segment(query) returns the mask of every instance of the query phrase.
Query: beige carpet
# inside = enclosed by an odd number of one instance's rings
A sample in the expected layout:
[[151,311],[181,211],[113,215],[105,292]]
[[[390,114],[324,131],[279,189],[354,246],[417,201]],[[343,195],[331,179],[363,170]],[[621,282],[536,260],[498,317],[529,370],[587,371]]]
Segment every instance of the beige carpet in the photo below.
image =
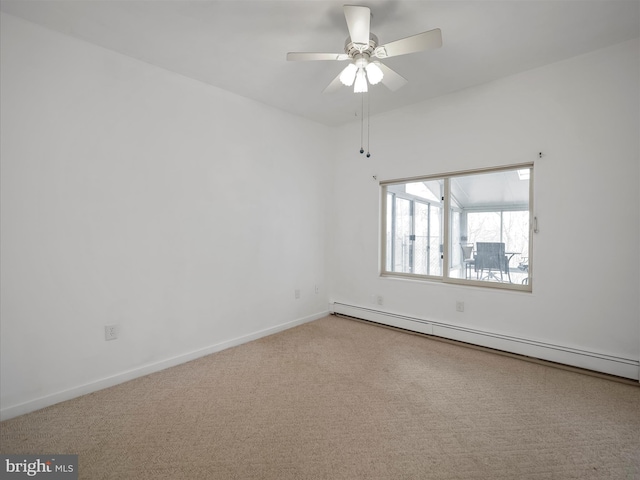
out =
[[235,348],[1,423],[0,453],[79,453],[80,479],[94,479],[640,479],[640,388],[522,361],[338,317],[328,317]]

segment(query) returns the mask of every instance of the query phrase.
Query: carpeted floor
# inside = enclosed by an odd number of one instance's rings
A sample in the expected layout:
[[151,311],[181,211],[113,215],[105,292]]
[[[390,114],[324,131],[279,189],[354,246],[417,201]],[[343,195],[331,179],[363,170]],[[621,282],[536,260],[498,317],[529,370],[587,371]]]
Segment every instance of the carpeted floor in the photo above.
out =
[[343,318],[328,317],[198,360],[0,423],[0,452],[29,454],[78,453],[81,479],[543,479],[640,479],[640,388],[450,344]]

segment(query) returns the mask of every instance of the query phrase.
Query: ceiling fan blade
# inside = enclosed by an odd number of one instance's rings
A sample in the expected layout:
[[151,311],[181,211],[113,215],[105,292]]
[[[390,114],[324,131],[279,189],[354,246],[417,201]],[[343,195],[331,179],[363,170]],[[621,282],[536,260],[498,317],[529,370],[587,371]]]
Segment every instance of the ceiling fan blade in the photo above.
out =
[[331,61],[336,60],[340,61],[349,59],[349,55],[342,53],[343,54],[333,53],[322,53],[300,52],[288,52],[287,55],[287,61]]
[[337,91],[342,87],[344,86],[340,80],[340,78],[341,74],[338,74],[335,78],[323,91],[323,93],[333,93]]
[[428,31],[388,43],[377,48],[374,53],[374,56],[380,58],[386,58],[401,55],[413,53],[430,49],[440,48],[442,45],[441,29],[433,29]]
[[370,21],[371,15],[369,7],[345,5],[344,10],[345,17],[351,40],[354,43],[365,45],[369,45],[370,35]]
[[388,88],[394,92],[409,82],[403,77],[390,68],[385,65],[381,63],[377,63],[378,67],[382,70],[384,76],[383,77],[381,82]]

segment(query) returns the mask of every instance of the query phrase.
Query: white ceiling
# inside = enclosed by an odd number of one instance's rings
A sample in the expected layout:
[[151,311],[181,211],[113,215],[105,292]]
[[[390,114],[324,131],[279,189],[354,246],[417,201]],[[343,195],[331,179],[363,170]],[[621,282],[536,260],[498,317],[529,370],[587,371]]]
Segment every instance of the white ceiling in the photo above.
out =
[[[336,125],[352,120],[360,107],[360,98],[346,87],[335,94],[322,94],[323,90],[345,65],[341,62],[286,62],[287,51],[342,52],[348,33],[342,10],[343,2],[307,0],[284,1],[134,0],[1,0],[1,10],[64,33],[298,115],[329,125]],[[574,56],[640,36],[640,2],[636,0],[470,0],[420,1],[374,0],[351,3],[367,5],[372,11],[371,28],[382,44],[435,28],[442,29],[443,45],[441,49],[386,59],[385,63],[410,81],[406,86],[393,93],[381,85],[372,87],[370,97],[372,114],[390,110]]]

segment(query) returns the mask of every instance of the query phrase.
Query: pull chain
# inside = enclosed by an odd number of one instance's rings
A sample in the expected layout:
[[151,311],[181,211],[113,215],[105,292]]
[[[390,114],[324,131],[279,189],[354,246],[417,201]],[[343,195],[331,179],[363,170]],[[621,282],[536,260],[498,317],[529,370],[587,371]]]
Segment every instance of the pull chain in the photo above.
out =
[[363,92],[361,95],[361,147],[359,151],[362,155],[364,152],[364,95],[367,94],[367,152],[366,156],[368,159],[371,155],[369,150],[370,140],[370,98],[368,93]]
[[363,140],[364,120],[364,93],[362,93],[361,96],[361,143],[360,154],[364,153],[363,143],[364,144]]
[[369,150],[370,134],[370,96],[371,95],[367,94],[367,152],[366,156],[368,159],[371,155]]

